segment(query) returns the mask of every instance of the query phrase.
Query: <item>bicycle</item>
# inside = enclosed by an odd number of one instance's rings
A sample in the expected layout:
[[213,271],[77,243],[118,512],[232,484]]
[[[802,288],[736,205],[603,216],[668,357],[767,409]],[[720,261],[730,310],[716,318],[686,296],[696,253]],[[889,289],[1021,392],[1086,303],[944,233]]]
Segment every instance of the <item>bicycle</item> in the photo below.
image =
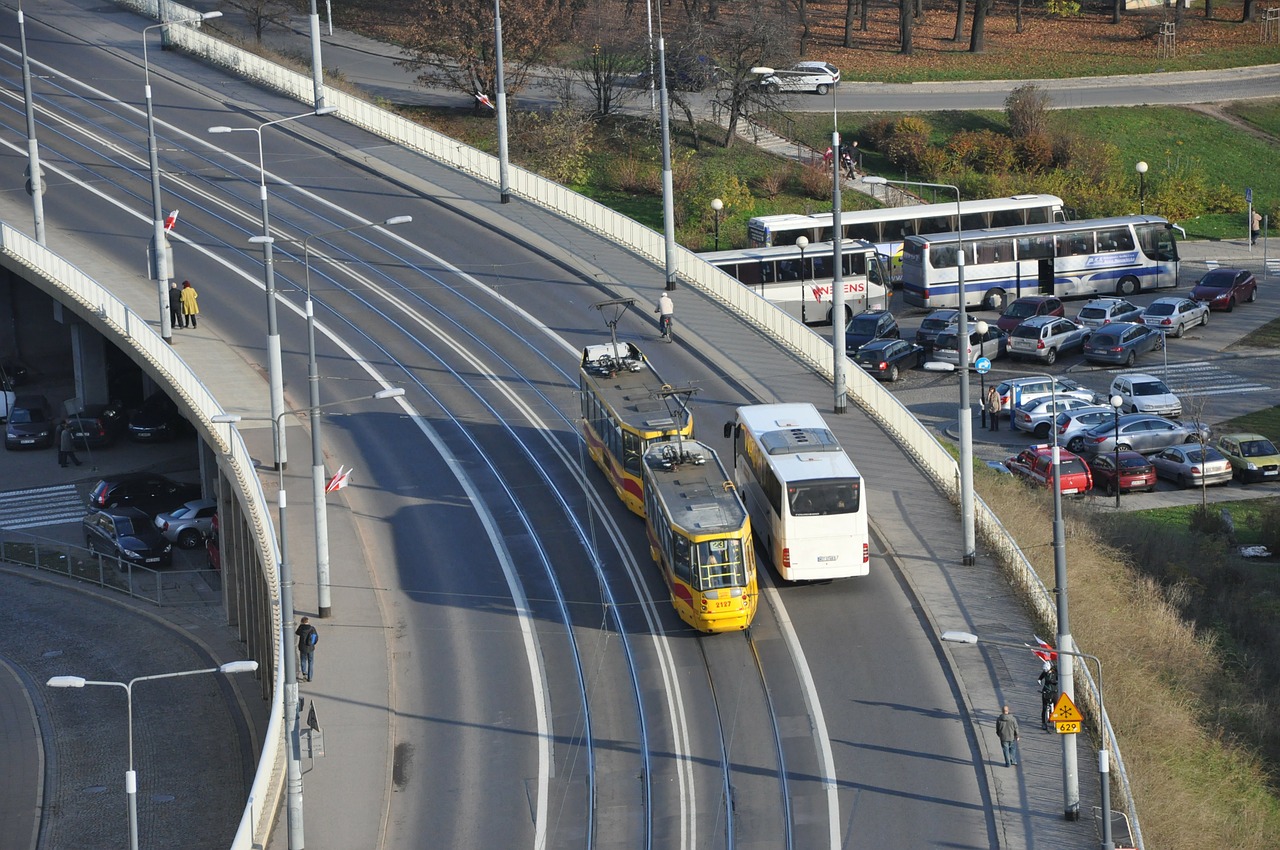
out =
[[659,323],[661,335],[664,340],[668,343],[674,342],[673,316],[669,314],[664,314],[660,316]]

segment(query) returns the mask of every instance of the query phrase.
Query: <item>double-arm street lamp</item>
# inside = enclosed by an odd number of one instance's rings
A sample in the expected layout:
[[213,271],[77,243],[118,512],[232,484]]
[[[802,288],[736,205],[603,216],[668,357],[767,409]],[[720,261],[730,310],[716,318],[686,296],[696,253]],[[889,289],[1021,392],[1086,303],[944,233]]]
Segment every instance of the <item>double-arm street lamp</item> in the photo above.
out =
[[312,458],[312,484],[317,565],[318,615],[326,619],[332,615],[329,567],[327,516],[323,460],[320,431],[320,405],[318,367],[316,353],[314,311],[311,295],[309,252],[311,239],[382,226],[395,226],[411,222],[413,217],[399,214],[380,222],[371,222],[309,235],[301,240],[304,256],[306,295],[305,312],[307,325],[309,402]]
[[126,691],[128,727],[128,767],[125,777],[125,785],[128,798],[129,834],[131,850],[138,850],[137,793],[137,779],[134,766],[132,711],[132,693],[134,685],[140,682],[202,674],[254,672],[258,669],[258,662],[253,660],[240,660],[222,664],[218,667],[136,677],[128,682],[101,681],[89,680],[79,676],[68,675],[54,676],[47,681],[47,686],[55,688],[82,688],[86,686],[113,686],[122,688]]
[[180,24],[196,23],[223,16],[221,11],[212,11],[185,18],[165,21],[142,28],[142,39],[144,66],[144,82],[153,218],[153,229],[151,251],[151,276],[157,282],[161,335],[165,342],[172,343],[172,331],[169,306],[168,282],[172,276],[172,263],[165,233],[153,105],[149,74],[149,64],[147,46],[147,34],[150,30],[161,29]]
[[[973,471],[972,414],[970,400],[968,346],[961,344],[959,350],[960,394],[958,420],[960,443],[960,487],[962,528],[964,537],[962,563],[971,567],[976,561],[976,540],[973,495]],[[968,329],[967,298],[964,271],[965,263],[960,189],[956,186],[917,181],[891,180],[878,176],[864,175],[861,179],[863,183],[873,185],[893,184],[917,186],[948,190],[955,193],[957,217],[956,224],[958,291],[958,319],[959,335],[965,335]]]
[[[1052,650],[1060,655],[1092,659],[1098,667],[1097,691],[1099,715],[1098,720],[1101,742],[1098,760],[1101,788],[1102,839],[1101,850],[1114,850],[1112,831],[1110,801],[1109,768],[1108,722],[1103,699],[1103,677],[1102,662],[1097,656],[1077,651],[1056,648]],[[941,634],[941,641],[973,645],[979,643],[1041,651],[1041,647],[1023,643],[984,638],[971,633],[959,631],[947,631]],[[1071,670],[1071,665],[1059,665],[1060,677],[1060,693],[1067,693],[1066,687],[1062,685],[1062,676]],[[1074,734],[1063,734],[1064,739],[1074,739]]]
[[[292,568],[289,560],[286,527],[286,512],[287,504],[283,464],[277,464],[278,480],[277,500],[279,521],[279,574],[285,685],[284,712],[287,760],[287,797],[288,845],[291,850],[300,850],[304,845],[301,767],[297,725],[300,708],[297,679],[297,652],[294,637],[295,631]],[[234,424],[243,420],[268,421],[272,424],[274,445],[283,443],[280,433],[282,418],[316,408],[302,408],[295,410],[286,410],[275,416],[261,417],[225,413],[212,416],[211,422]],[[404,395],[404,388],[386,388],[372,395],[371,399],[383,399]],[[317,407],[328,407],[349,403],[360,399],[344,399]]]
[[[270,406],[272,418],[279,419],[284,409],[284,403],[280,340],[277,321],[272,243],[270,228],[262,137],[263,128],[308,117],[331,114],[337,111],[336,107],[322,107],[306,113],[270,120],[253,127],[214,126],[207,130],[212,134],[239,132],[252,132],[257,136],[262,234],[261,243],[263,247],[264,269],[264,282],[266,291],[268,364],[270,391]],[[287,448],[279,429],[274,429],[274,461],[278,468],[283,468],[287,462]]]

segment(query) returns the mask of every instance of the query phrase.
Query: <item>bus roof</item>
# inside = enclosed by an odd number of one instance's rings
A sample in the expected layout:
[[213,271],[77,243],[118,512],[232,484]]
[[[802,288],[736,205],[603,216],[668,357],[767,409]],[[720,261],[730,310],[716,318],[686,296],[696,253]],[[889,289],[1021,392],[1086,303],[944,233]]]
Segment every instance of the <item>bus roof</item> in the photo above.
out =
[[695,440],[680,440],[653,445],[644,454],[646,487],[654,486],[654,493],[665,507],[673,524],[692,536],[739,531],[747,520],[746,510],[731,483],[731,479],[714,451],[708,446]]
[[[810,243],[803,251],[796,245],[792,244],[750,248],[724,250],[716,252],[702,252],[698,254],[699,258],[709,263],[716,264],[717,262],[774,259],[781,257],[805,255],[812,258],[833,252],[834,246],[832,241]],[[873,243],[860,239],[843,239],[842,248],[845,252],[860,251],[870,254],[876,252],[876,247]]]
[[[842,212],[842,224],[847,225],[856,221],[872,221],[954,215],[957,207],[956,202],[950,201],[942,203],[919,204]],[[1001,198],[962,200],[960,204],[961,213],[978,213],[1037,206],[1054,206],[1061,208],[1063,204],[1061,197],[1045,194],[1020,194]],[[773,228],[786,224],[802,225],[806,222],[809,226],[831,223],[832,213],[828,211],[809,215],[781,214],[755,217],[749,220],[749,225],[753,222]]]
[[752,433],[764,449],[770,465],[787,481],[835,478],[856,478],[861,476],[815,407],[808,403],[746,406],[738,408],[738,421]]
[[907,237],[906,241],[928,244],[943,244],[949,242],[967,241],[984,238],[1014,238],[1025,236],[1098,229],[1141,224],[1159,225],[1171,229],[1176,228],[1167,219],[1156,216],[1136,215],[1087,220],[1080,220],[1032,225],[1024,225],[1001,228],[966,230],[960,233],[955,232],[930,234],[926,236],[915,235]]

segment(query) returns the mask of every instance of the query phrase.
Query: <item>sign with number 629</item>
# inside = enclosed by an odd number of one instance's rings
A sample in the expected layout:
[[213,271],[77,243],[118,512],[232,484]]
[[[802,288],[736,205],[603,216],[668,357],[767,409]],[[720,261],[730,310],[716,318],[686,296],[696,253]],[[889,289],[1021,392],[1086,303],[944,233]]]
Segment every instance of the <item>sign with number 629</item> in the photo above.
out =
[[1055,721],[1056,732],[1059,734],[1074,734],[1079,732],[1081,725],[1080,721]]

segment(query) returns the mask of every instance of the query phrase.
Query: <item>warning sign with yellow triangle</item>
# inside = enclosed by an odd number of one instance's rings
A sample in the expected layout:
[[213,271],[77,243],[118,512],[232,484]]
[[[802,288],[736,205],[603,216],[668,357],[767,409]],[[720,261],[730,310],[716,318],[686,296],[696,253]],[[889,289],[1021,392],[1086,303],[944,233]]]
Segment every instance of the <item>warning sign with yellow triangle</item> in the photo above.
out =
[[1050,718],[1055,725],[1055,731],[1059,734],[1076,734],[1081,730],[1082,715],[1067,694],[1063,693],[1059,698],[1055,705]]

